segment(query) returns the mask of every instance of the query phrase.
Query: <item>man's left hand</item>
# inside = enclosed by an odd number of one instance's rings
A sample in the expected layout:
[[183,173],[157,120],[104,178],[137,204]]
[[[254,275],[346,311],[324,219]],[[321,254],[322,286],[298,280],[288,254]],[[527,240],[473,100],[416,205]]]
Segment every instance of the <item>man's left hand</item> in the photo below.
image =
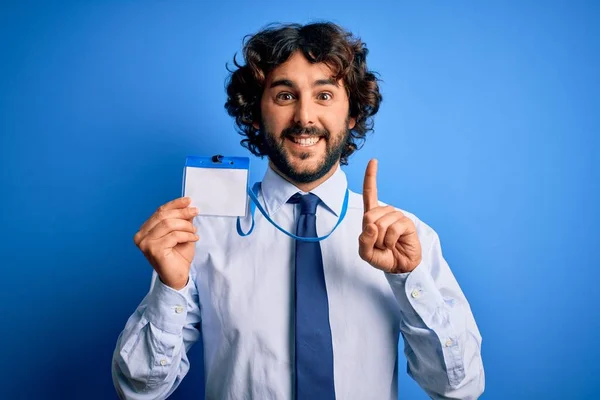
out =
[[421,261],[422,255],[421,246],[414,223],[400,211],[391,206],[379,206],[377,194],[376,178],[377,170],[377,160],[372,159],[366,169],[363,188],[364,211],[363,222],[363,231],[359,238],[359,254],[361,258],[376,268],[389,273],[404,273],[413,271]]

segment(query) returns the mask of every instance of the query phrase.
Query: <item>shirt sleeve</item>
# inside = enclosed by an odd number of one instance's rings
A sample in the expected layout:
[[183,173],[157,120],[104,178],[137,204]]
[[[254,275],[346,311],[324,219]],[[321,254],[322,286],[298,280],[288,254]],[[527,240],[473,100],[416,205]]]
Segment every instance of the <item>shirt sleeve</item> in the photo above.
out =
[[134,313],[128,320],[124,329],[119,336],[113,356],[112,367],[113,382],[120,399],[165,399],[175,390],[189,370],[189,363],[186,352],[200,337],[200,310],[197,291],[192,274],[183,289],[177,291],[162,283],[154,271],[150,290]]
[[400,330],[403,338],[404,350],[408,364],[408,373],[432,399],[476,399],[483,393],[485,382],[484,372],[481,354],[481,337],[468,302],[458,284],[442,254],[439,238],[435,231],[417,218],[413,217],[421,243],[423,253],[421,262],[412,272],[401,274],[385,274],[388,281],[400,306],[401,316]]

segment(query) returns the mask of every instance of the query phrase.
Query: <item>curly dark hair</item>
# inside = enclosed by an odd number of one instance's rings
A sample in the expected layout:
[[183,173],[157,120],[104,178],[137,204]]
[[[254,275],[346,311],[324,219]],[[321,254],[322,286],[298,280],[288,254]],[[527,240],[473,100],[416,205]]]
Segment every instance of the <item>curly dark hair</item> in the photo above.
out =
[[373,71],[367,69],[366,58],[368,51],[365,43],[337,25],[329,22],[304,25],[296,24],[277,24],[268,26],[254,35],[247,35],[244,39],[243,53],[246,65],[239,64],[234,55],[233,62],[237,69],[227,69],[231,73],[226,82],[227,99],[225,107],[229,115],[234,117],[239,133],[245,137],[240,143],[261,159],[266,154],[263,134],[253,126],[253,122],[261,120],[260,102],[267,76],[275,68],[288,60],[299,49],[310,63],[326,63],[334,73],[336,80],[343,79],[349,100],[349,117],[355,118],[356,124],[351,130],[340,159],[341,164],[347,165],[349,156],[361,146],[368,132],[373,130],[373,116],[377,113],[382,97],[379,90],[378,79]]

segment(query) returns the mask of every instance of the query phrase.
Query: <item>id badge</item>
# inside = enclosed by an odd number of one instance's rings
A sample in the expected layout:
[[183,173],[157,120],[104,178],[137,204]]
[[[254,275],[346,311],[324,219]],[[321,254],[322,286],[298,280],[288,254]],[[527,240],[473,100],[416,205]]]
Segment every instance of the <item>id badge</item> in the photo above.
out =
[[211,157],[204,157],[188,156],[185,163],[183,177],[183,196],[192,198],[190,206],[197,207],[200,215],[211,216],[221,216],[242,217],[246,216],[248,201],[247,191],[249,175],[249,157],[226,157],[218,155]]

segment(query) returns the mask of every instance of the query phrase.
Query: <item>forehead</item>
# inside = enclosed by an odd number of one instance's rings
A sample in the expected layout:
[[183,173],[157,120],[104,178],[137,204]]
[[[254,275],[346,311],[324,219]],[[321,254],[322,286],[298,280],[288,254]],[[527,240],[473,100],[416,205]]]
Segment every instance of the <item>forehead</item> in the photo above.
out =
[[334,76],[332,69],[326,63],[310,63],[299,50],[297,51],[285,62],[273,69],[267,76],[267,84],[273,80],[284,79],[284,78],[300,84],[304,83],[311,84],[316,80],[328,79]]

